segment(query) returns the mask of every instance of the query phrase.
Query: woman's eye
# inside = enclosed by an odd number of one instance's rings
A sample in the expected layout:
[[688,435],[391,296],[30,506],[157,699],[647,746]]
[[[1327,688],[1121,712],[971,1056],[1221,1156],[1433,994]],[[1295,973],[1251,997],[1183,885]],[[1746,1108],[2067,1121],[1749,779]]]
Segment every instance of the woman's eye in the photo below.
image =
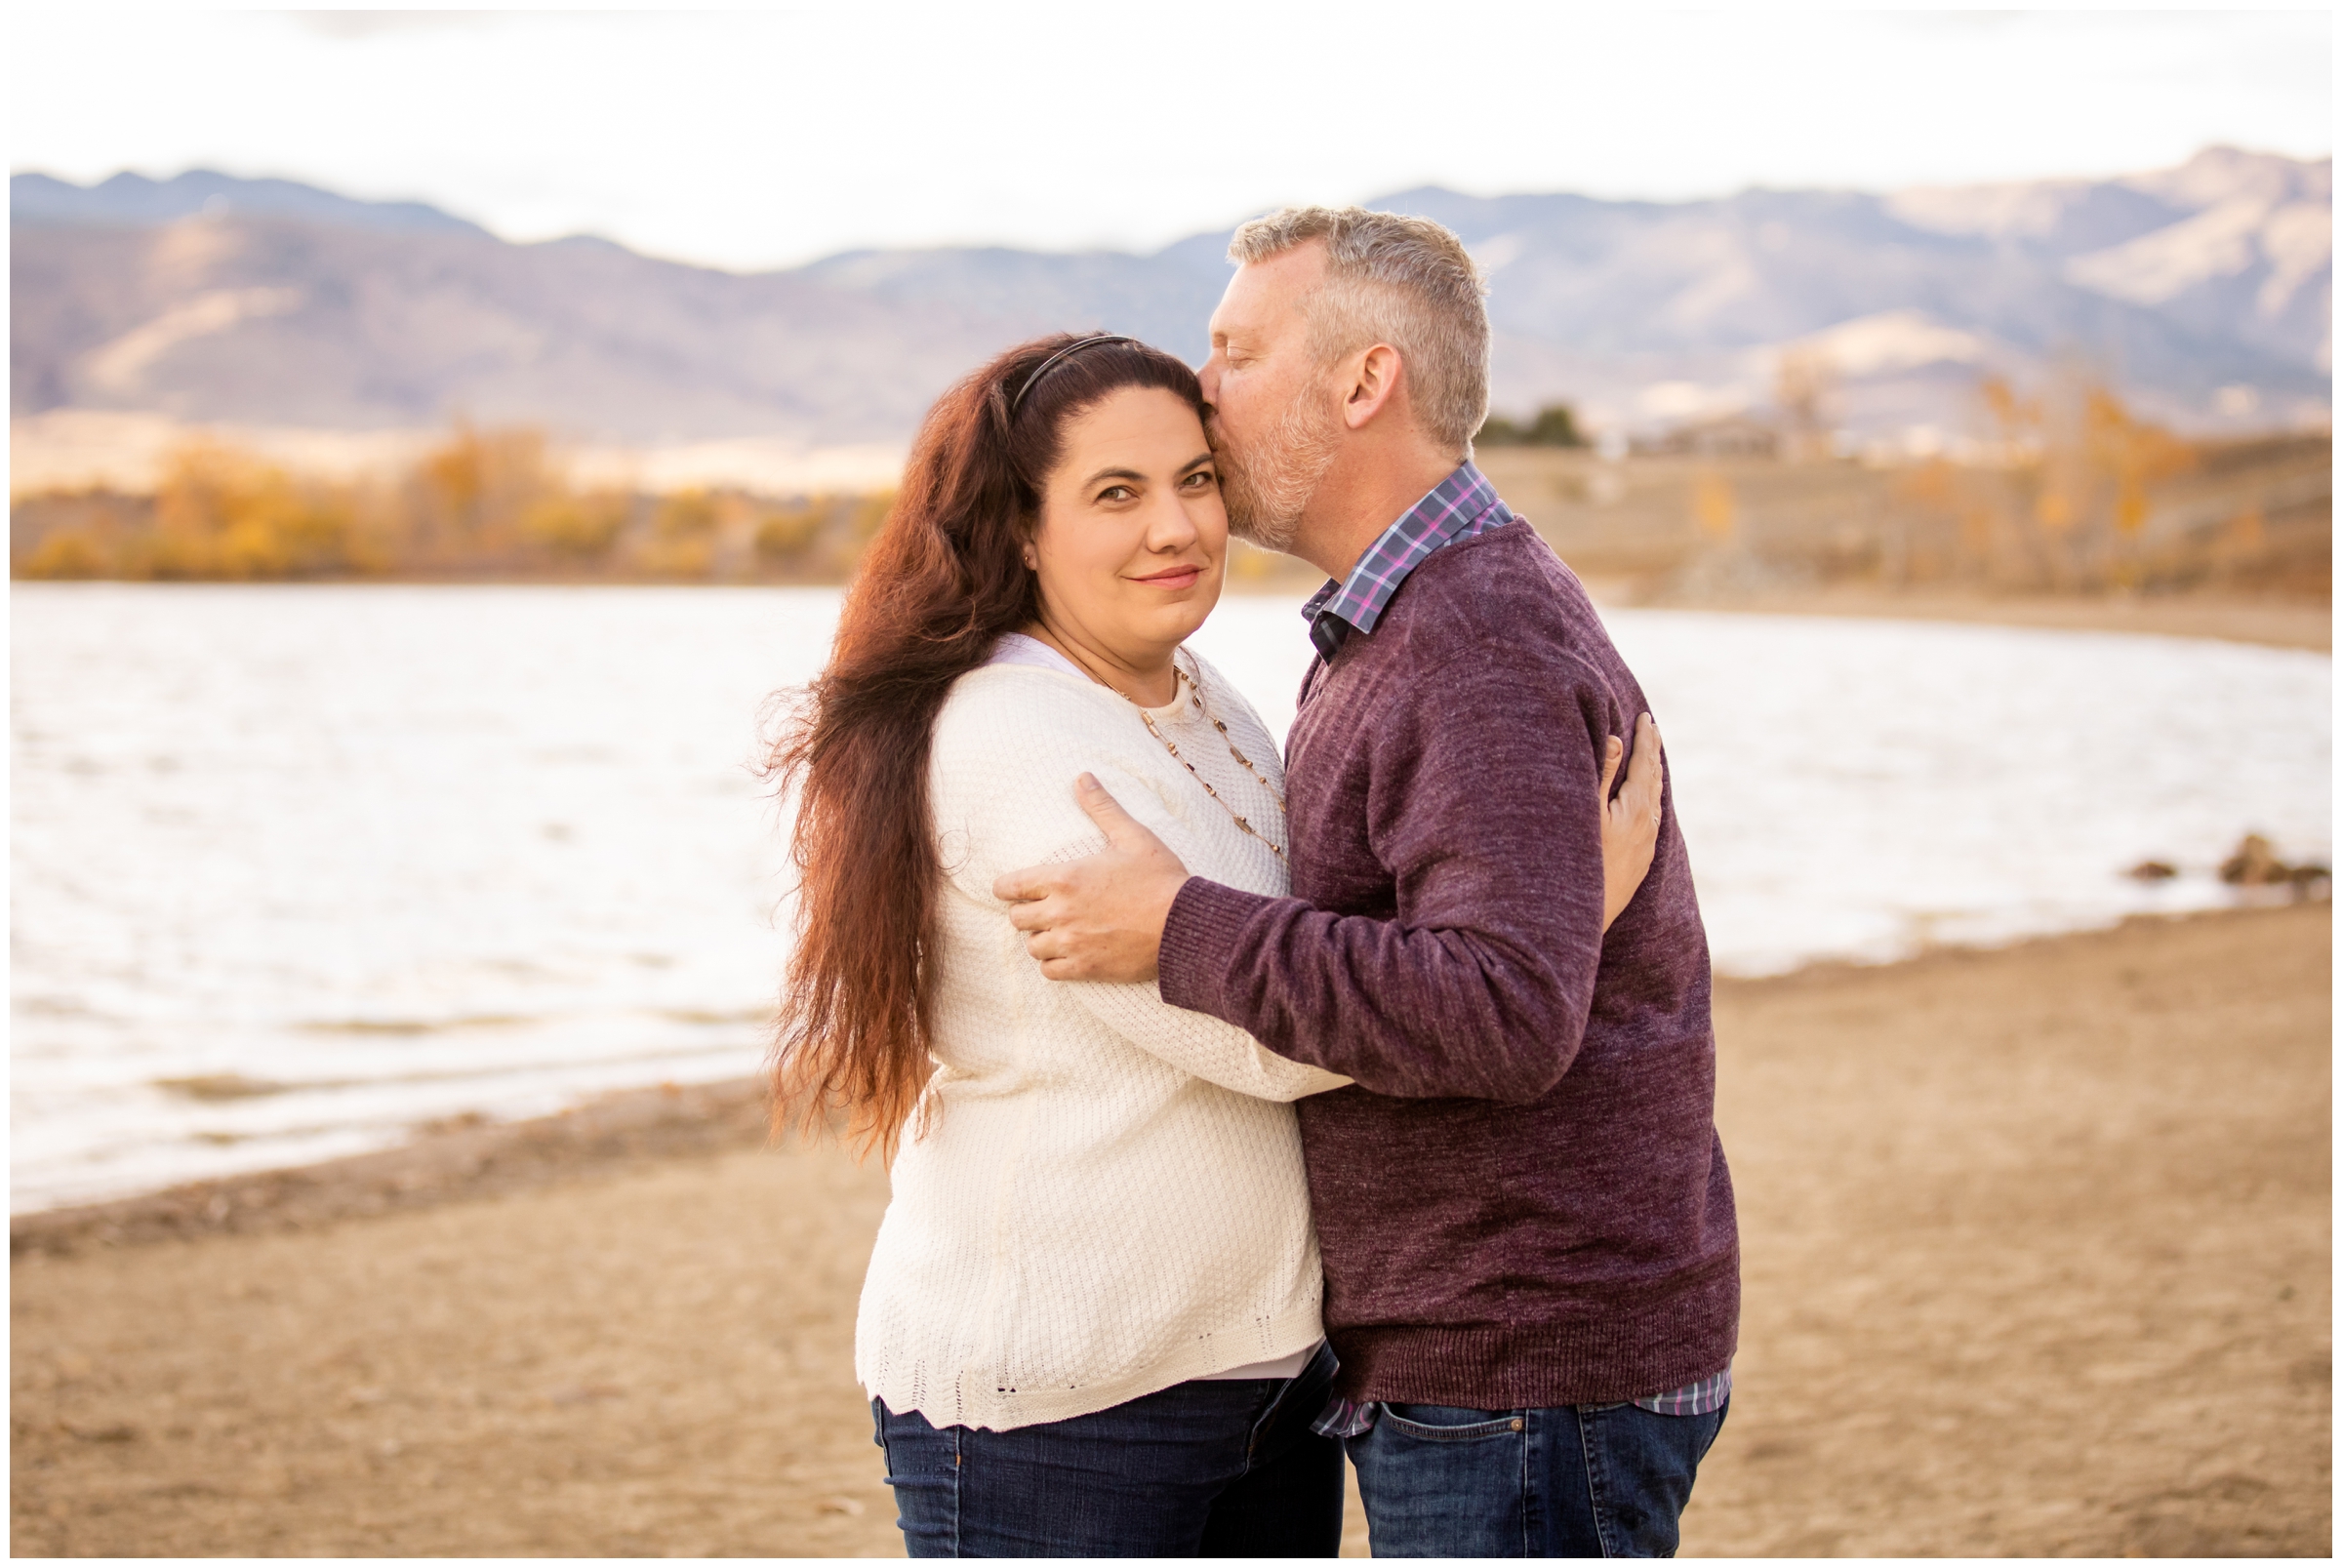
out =
[[1188,476],[1184,483],[1190,489],[1199,489],[1216,487],[1217,475],[1209,470],[1200,470]]
[[1135,492],[1126,486],[1118,485],[1110,487],[1100,494],[1099,500],[1103,502],[1118,502],[1135,498]]

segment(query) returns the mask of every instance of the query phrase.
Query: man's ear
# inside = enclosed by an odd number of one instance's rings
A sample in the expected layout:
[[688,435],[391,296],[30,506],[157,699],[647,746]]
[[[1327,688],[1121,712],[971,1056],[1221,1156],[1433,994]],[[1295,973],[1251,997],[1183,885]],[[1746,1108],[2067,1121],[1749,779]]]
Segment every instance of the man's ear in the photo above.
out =
[[1373,421],[1395,397],[1403,373],[1403,363],[1397,350],[1387,343],[1375,343],[1353,361],[1354,370],[1344,399],[1343,416],[1348,428],[1360,429]]

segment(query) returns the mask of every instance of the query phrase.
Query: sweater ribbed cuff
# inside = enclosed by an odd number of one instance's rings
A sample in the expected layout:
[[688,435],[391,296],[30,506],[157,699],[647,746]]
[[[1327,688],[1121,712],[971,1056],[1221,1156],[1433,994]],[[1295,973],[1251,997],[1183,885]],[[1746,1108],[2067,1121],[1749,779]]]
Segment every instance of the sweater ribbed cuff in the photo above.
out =
[[1158,984],[1163,1000],[1171,1005],[1200,1012],[1242,1025],[1226,1011],[1229,979],[1234,967],[1244,926],[1253,914],[1274,900],[1243,892],[1192,875],[1182,887],[1166,919],[1158,955]]

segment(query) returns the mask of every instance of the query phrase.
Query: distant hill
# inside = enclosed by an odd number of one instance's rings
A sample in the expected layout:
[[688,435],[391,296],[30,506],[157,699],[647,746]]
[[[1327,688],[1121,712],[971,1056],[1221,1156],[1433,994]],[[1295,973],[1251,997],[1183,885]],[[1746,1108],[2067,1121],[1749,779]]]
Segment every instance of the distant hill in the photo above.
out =
[[585,436],[658,442],[783,433],[822,443],[901,438],[935,392],[1013,330],[976,325],[942,304],[898,304],[788,273],[746,277],[652,260],[595,239],[519,246],[465,233],[386,231],[281,219],[198,218],[145,229],[55,225],[13,234],[12,413],[76,408],[160,412],[187,421],[363,429],[430,425],[460,415],[488,422],[531,421]]
[[[36,174],[12,178],[12,415],[68,408],[164,413],[180,419],[362,430],[435,424],[452,416],[542,422],[575,437],[649,442],[781,437],[814,444],[904,440],[940,388],[996,347],[1045,329],[1114,327],[1200,359],[1204,321],[1226,279],[1225,234],[1199,235],[1151,255],[1032,253],[999,248],[854,252],[783,272],[744,275],[652,260],[595,239],[514,246],[424,204],[360,202],[303,185],[194,172],[162,182],[123,174],[88,189]],[[1990,370],[2028,379],[2068,360],[2094,370],[2157,416],[2195,429],[2316,422],[2330,411],[2330,163],[2211,149],[2179,168],[2130,178],[1869,194],[1759,190],[1703,203],[1623,203],[1563,194],[1478,198],[1428,187],[1373,204],[1435,217],[1461,233],[1491,275],[1497,407],[1514,413],[1568,398],[1594,426],[1645,430],[1766,406],[1785,352],[1829,365],[1833,422],[1873,437],[1958,430],[1973,421],[1976,378]]]
[[281,218],[352,227],[424,232],[457,232],[485,237],[482,227],[421,202],[364,202],[290,181],[242,179],[196,169],[162,181],[123,172],[88,188],[35,173],[13,176],[11,182],[11,227],[76,225],[150,226],[195,216]]
[[1915,190],[1891,194],[1757,190],[1719,200],[1677,204],[1606,202],[1563,194],[1476,199],[1434,188],[1396,193],[1376,205],[1434,218],[1459,232],[1490,274],[1498,400],[1520,406],[1563,387],[1626,424],[1765,404],[1781,350],[1800,346],[1836,367],[1842,422],[1869,429],[1952,421],[1981,370],[2036,377],[2052,360],[2075,359],[2172,422],[2191,427],[2302,422],[2330,407],[2331,165],[2213,148],[2178,169],[2123,180]]

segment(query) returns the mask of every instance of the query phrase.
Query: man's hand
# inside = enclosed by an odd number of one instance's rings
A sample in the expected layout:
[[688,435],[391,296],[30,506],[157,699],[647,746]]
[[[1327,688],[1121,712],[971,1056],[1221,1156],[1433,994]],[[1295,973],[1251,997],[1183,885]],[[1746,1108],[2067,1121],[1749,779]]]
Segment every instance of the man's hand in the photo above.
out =
[[1170,909],[1189,873],[1181,861],[1155,835],[1128,815],[1093,776],[1084,772],[1075,783],[1077,800],[1110,840],[1106,850],[1078,862],[1033,867],[1002,875],[993,884],[993,895],[1011,904],[1011,923],[1028,935],[1027,946],[1049,980],[1120,983],[1151,981],[1156,977],[1160,939]]

